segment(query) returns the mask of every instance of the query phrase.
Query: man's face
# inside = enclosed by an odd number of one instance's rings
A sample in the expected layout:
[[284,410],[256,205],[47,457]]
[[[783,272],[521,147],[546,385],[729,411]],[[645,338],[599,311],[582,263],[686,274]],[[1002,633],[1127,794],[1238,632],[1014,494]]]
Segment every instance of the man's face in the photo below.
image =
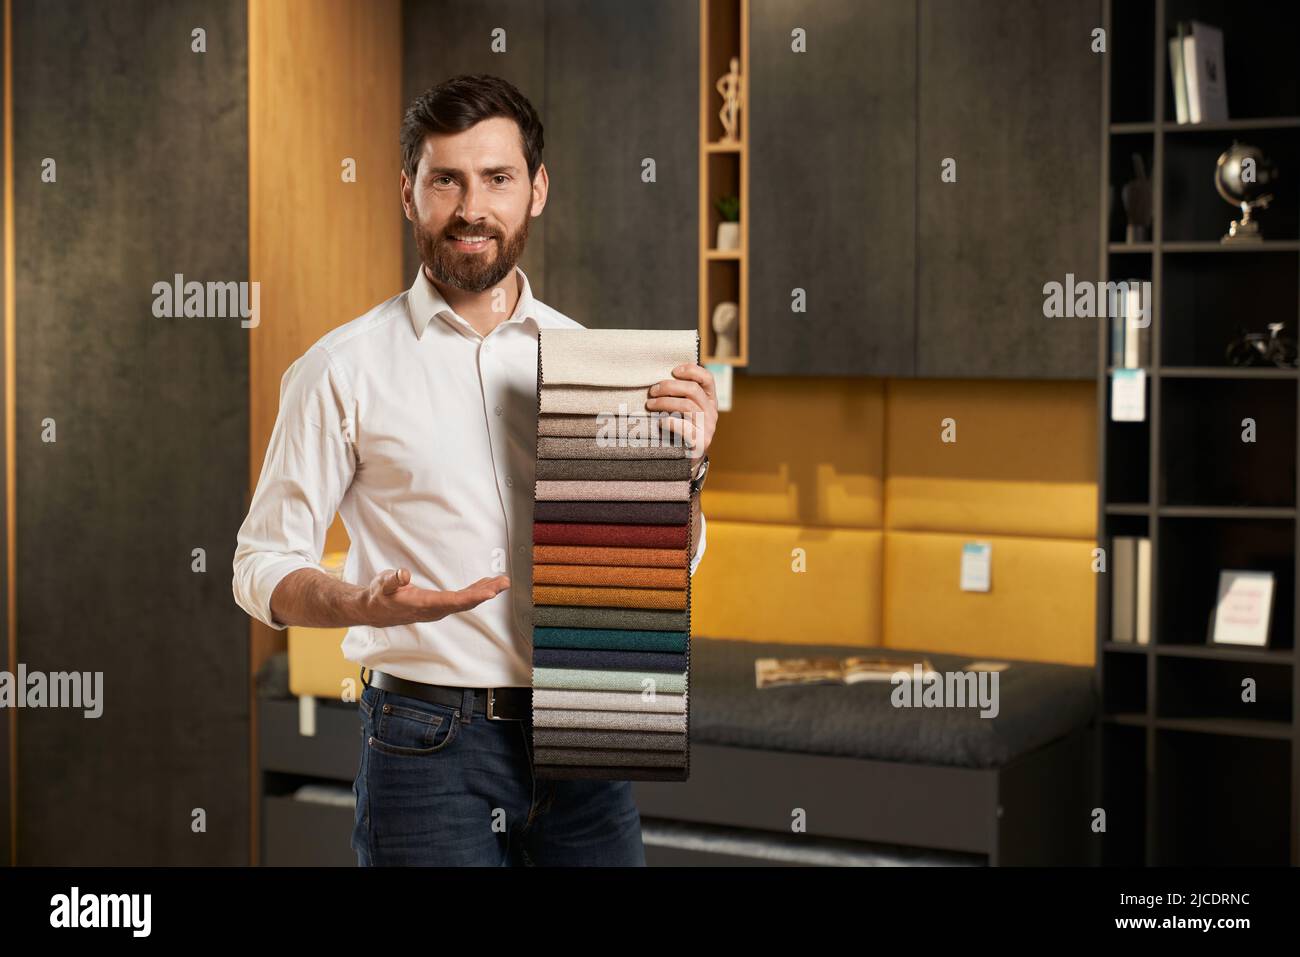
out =
[[402,173],[403,205],[422,261],[435,281],[469,292],[483,292],[512,273],[525,247],[531,217],[540,214],[546,195],[546,171],[540,167],[535,182],[530,183],[517,124],[509,118],[493,117],[457,134],[429,134],[423,144],[413,183]]

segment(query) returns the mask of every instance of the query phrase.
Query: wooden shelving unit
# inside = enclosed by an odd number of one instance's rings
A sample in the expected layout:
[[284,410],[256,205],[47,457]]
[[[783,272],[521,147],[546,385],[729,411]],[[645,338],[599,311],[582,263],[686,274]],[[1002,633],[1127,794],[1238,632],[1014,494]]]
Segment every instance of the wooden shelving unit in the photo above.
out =
[[[1300,327],[1300,205],[1295,184],[1278,188],[1275,203],[1261,214],[1266,242],[1253,246],[1218,243],[1234,213],[1213,187],[1214,160],[1237,139],[1263,148],[1293,181],[1300,170],[1300,74],[1292,48],[1298,17],[1290,7],[1261,35],[1247,9],[1228,0],[1106,0],[1107,65],[1101,118],[1104,141],[1099,252],[1102,280],[1143,279],[1153,286],[1146,422],[1110,422],[1110,322],[1098,321],[1099,541],[1112,554],[1114,536],[1149,536],[1152,547],[1151,644],[1137,645],[1111,641],[1110,576],[1098,576],[1096,657],[1102,704],[1098,804],[1107,810],[1108,831],[1099,842],[1098,863],[1137,865],[1300,865],[1300,639],[1296,612],[1300,377],[1294,369],[1231,367],[1223,352],[1238,326],[1262,332],[1270,321],[1282,321],[1293,338]],[[1230,121],[1193,125],[1174,123],[1166,45],[1179,20],[1210,22],[1224,31]],[[1269,648],[1223,648],[1206,643],[1220,570],[1232,568],[1272,569],[1277,577]],[[1142,154],[1154,188],[1151,241],[1127,244],[1120,196],[1133,153]],[[1241,419],[1255,418],[1261,433],[1254,444],[1240,442]],[[1257,682],[1257,702],[1241,701],[1242,681]]]
[[[741,366],[748,365],[748,300],[749,278],[748,247],[749,202],[749,0],[700,0],[700,51],[699,266],[701,361]],[[740,59],[740,105],[736,142],[723,139],[724,131],[719,114],[722,102],[714,84],[729,70],[732,57]],[[724,300],[738,303],[737,356],[717,357],[712,318],[715,307]],[[739,196],[739,249],[721,250],[716,248],[717,226],[720,220],[715,201],[726,194]]]

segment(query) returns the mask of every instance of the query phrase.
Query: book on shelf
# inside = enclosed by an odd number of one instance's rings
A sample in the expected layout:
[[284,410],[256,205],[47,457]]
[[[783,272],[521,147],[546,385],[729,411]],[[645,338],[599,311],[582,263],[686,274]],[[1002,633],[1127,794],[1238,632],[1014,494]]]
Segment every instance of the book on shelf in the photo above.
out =
[[1111,580],[1111,638],[1112,642],[1150,644],[1150,590],[1151,586],[1150,539],[1146,537],[1126,536],[1114,536],[1112,540]]
[[[1182,39],[1183,53],[1183,80],[1187,89],[1187,122],[1197,124],[1227,120],[1227,76],[1223,67],[1223,31],[1206,23],[1194,20],[1179,24],[1177,39]],[[1178,104],[1178,83],[1174,82],[1174,106],[1176,115]]]
[[1137,540],[1136,585],[1136,610],[1135,621],[1136,643],[1140,645],[1148,645],[1151,640],[1150,628],[1152,583],[1151,576],[1151,543],[1149,538],[1143,537]]
[[1186,75],[1183,59],[1184,41],[1187,34],[1187,21],[1179,21],[1176,26],[1175,35],[1168,42],[1168,58],[1174,97],[1176,120],[1179,124],[1189,123]]
[[909,680],[915,677],[914,667],[919,664],[923,678],[936,675],[928,659],[905,660],[896,658],[853,656],[840,659],[832,657],[820,657],[782,659],[760,658],[755,660],[756,688],[814,684],[851,684],[868,681],[891,681],[895,675],[901,673]]
[[1111,357],[1113,366],[1117,368],[1145,368],[1150,362],[1151,326],[1149,308],[1144,312],[1142,299],[1145,281],[1138,279],[1129,279],[1120,284],[1124,287],[1117,300],[1115,314],[1111,316]]

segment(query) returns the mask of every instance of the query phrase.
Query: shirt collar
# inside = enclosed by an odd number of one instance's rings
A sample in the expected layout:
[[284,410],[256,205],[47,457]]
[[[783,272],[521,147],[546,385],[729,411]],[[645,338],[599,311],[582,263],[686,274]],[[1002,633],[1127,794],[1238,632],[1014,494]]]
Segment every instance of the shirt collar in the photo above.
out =
[[[422,263],[407,296],[408,311],[413,330],[417,339],[421,338],[429,322],[435,317],[440,316],[455,323],[460,319],[428,277]],[[521,278],[521,290],[514,313],[506,322],[517,322],[525,326],[530,319],[534,330],[540,322],[538,304],[533,296],[528,278],[522,269],[516,265],[516,270]]]

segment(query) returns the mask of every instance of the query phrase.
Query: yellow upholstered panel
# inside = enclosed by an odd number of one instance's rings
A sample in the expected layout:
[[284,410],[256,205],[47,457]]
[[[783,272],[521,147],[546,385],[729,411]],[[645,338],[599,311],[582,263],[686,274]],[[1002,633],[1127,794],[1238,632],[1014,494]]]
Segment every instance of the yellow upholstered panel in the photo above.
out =
[[[884,590],[883,645],[937,652],[1091,665],[1094,660],[1095,578],[1090,557],[1095,544],[1089,541],[886,531],[884,535]],[[992,543],[991,591],[984,593],[959,590],[962,544],[976,539]]]
[[[941,380],[889,380],[886,390],[885,528],[895,530],[1022,535],[1044,537],[1088,539],[1095,538],[1097,458],[1095,386],[1090,382]],[[941,441],[942,421],[948,417],[956,421],[956,442]]]
[[[878,645],[880,632],[881,535],[879,531],[724,521],[708,516],[706,553],[692,580],[692,628],[695,636],[811,644]],[[804,549],[806,571],[792,571],[795,548]]]
[[710,470],[700,504],[708,519],[783,523],[791,525],[880,528],[882,519],[881,493],[882,467],[883,381],[878,379],[834,378],[748,378],[738,373],[734,380],[733,409],[721,414],[710,452]]
[[[329,629],[290,626],[287,630],[290,692],[295,695],[342,699],[344,687],[351,687],[354,696],[361,695],[360,666],[344,658],[341,649],[341,643],[346,633],[347,628]],[[344,685],[345,679],[353,679],[350,685]]]

